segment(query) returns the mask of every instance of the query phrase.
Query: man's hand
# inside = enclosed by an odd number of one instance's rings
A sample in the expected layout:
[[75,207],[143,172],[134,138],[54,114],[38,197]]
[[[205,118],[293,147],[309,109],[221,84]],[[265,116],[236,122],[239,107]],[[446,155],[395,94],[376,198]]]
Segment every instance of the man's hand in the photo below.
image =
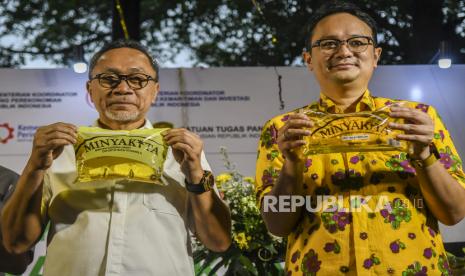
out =
[[5,205],[1,215],[2,223],[3,244],[8,252],[16,254],[20,254],[26,252],[31,246],[35,244],[43,231],[45,225],[41,214],[42,188],[45,171],[52,166],[53,161],[63,152],[64,146],[77,143],[77,129],[75,125],[64,123],[56,123],[51,125],[45,126],[38,128],[34,136],[32,152],[27,164],[17,183],[17,187],[11,197]]
[[295,150],[302,146],[306,144],[306,142],[303,138],[303,136],[308,136],[312,133],[304,128],[310,128],[314,125],[312,121],[304,114],[300,113],[290,114],[287,121],[284,126],[280,128],[278,132],[277,143],[280,150],[285,158],[290,161],[295,161],[299,160],[299,156]]
[[77,127],[71,124],[63,123],[56,123],[51,125],[45,126],[38,128],[34,136],[32,152],[29,161],[29,163],[34,170],[47,170],[52,164],[54,159],[55,159],[62,153],[64,146],[76,143],[77,133]]
[[[229,210],[222,200],[218,197],[214,191],[209,191],[201,194],[188,193],[188,214],[191,230],[208,249],[218,252],[223,252],[227,250],[231,243],[231,239],[230,235],[231,229],[231,222]],[[203,143],[198,135],[182,128],[170,129],[162,134],[167,144],[172,147],[172,151],[175,159],[180,165],[181,169],[189,183],[199,183],[204,173],[201,163],[201,155],[203,147]]]
[[199,183],[203,175],[203,170],[201,164],[201,154],[203,147],[203,143],[198,135],[183,128],[179,128],[175,129],[171,129],[163,133],[164,137],[167,144],[172,147],[174,158],[180,164],[181,170],[185,175],[188,182],[191,183]]
[[426,113],[417,109],[405,107],[392,106],[390,116],[392,117],[405,119],[405,124],[393,123],[388,123],[391,128],[405,131],[405,134],[400,134],[396,137],[400,140],[410,141],[413,145],[413,152],[412,157],[418,159],[426,159],[430,154],[429,146],[434,137],[434,124],[430,116]]
[[[314,123],[303,113],[290,114],[284,125],[278,130],[277,139],[277,143],[280,151],[285,159],[277,180],[274,186],[268,195],[276,197],[285,196],[306,195],[303,188],[304,160],[302,153],[302,146],[306,144],[304,137],[311,135],[311,131],[307,129],[314,126]],[[293,231],[301,217],[303,207],[298,207],[295,212],[274,212],[265,211],[262,205],[261,213],[267,227],[270,232],[277,236],[285,237]]]

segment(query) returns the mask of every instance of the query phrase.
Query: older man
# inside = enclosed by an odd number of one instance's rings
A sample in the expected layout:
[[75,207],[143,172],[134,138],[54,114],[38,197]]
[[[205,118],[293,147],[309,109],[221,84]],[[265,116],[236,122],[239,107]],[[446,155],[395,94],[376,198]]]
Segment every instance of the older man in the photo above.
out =
[[[125,186],[118,181],[109,189],[72,189],[76,176],[75,158],[72,145],[76,143],[77,127],[68,123],[56,123],[38,129],[34,138],[31,156],[19,180],[17,188],[2,215],[5,247],[12,252],[24,252],[37,240],[47,223],[51,223],[44,271],[44,275],[194,275],[189,233],[190,229],[209,248],[215,251],[224,251],[230,246],[230,217],[228,208],[206,182],[213,182],[210,168],[203,154],[203,144],[197,135],[184,129],[169,129],[163,137],[170,147],[164,169],[162,180],[166,186],[154,185],[143,185],[124,180]],[[138,42],[118,41],[103,47],[91,60],[87,89],[99,114],[96,126],[112,130],[129,130],[153,127],[145,115],[159,92],[158,65]]]
[[[307,50],[303,56],[309,70],[313,72],[321,88],[320,99],[302,108],[303,112],[292,112],[275,117],[266,124],[261,138],[257,163],[257,197],[260,201],[263,217],[270,231],[276,235],[288,237],[286,264],[287,275],[427,275],[451,275],[436,220],[448,225],[457,224],[465,215],[465,179],[460,160],[448,131],[432,106],[410,102],[401,107],[392,99],[373,97],[368,90],[368,84],[381,55],[381,49],[377,45],[375,22],[370,16],[353,5],[339,1],[330,2],[314,13],[309,28]],[[364,111],[373,111],[387,105],[392,106],[390,117],[405,119],[405,123],[390,123],[390,128],[404,131],[396,139],[413,144],[413,152],[389,151],[360,152],[355,148],[350,152],[340,152],[303,156],[301,147],[307,143],[303,136],[310,136],[314,122],[302,113],[310,111],[333,113],[346,113]],[[334,210],[325,209],[314,212],[309,208],[297,203],[295,211],[264,208],[265,203],[276,202],[276,197],[303,196],[325,196],[343,196],[342,206]],[[382,198],[388,200],[380,206],[376,206]]]

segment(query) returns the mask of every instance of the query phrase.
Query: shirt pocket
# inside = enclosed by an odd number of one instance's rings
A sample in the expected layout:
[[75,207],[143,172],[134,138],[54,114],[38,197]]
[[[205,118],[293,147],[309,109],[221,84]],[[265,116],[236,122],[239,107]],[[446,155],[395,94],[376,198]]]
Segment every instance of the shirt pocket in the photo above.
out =
[[150,210],[161,214],[165,214],[174,216],[181,217],[180,212],[176,207],[180,208],[183,206],[175,206],[177,202],[175,201],[171,201],[169,196],[159,193],[147,193],[143,195],[143,202],[144,206],[148,208]]

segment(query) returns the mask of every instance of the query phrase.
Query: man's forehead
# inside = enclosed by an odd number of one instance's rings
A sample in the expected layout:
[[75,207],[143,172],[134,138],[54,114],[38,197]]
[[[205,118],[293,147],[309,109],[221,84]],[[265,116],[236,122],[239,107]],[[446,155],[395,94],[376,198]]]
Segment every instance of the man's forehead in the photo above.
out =
[[318,22],[314,29],[314,35],[327,37],[337,37],[343,35],[347,36],[366,35],[371,35],[372,33],[370,26],[362,20],[355,16],[351,14],[347,13],[335,13],[337,14],[328,15]]
[[153,69],[149,59],[144,53],[136,49],[128,48],[115,48],[117,49],[112,49],[103,53],[97,61],[95,67],[105,70],[109,71],[120,72],[145,72],[149,70],[153,71]]
[[99,67],[104,71],[118,73],[126,73],[124,72],[132,73],[145,72],[146,70],[146,68],[142,67],[131,67],[123,66],[124,70],[122,70],[122,67],[116,67],[109,65],[103,65]]

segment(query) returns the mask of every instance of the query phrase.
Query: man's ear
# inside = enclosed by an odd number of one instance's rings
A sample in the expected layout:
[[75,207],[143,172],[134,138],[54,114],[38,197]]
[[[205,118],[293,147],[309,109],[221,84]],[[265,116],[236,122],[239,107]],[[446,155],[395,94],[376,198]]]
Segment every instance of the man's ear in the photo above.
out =
[[382,48],[380,47],[378,47],[374,49],[374,65],[373,63],[374,68],[376,68],[380,59],[382,51]]
[[86,88],[88,95],[89,93],[89,97],[91,101],[92,102],[93,102],[92,95],[92,91],[90,85],[90,81],[87,81],[86,84]]
[[302,54],[303,59],[305,64],[310,71],[312,71],[313,70],[312,57],[310,52],[306,51],[305,50]]
[[155,83],[155,88],[152,98],[152,103],[155,103],[160,87],[160,86],[158,82]]

